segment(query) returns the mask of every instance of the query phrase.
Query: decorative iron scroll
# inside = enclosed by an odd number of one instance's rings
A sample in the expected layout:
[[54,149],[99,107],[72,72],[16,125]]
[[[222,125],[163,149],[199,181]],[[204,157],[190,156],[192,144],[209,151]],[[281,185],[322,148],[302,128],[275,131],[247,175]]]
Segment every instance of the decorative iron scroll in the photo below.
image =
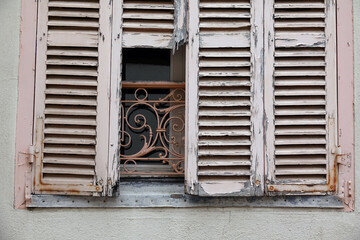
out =
[[185,108],[185,93],[184,89],[162,89],[164,98],[155,98],[151,94],[152,89],[139,88],[130,93],[131,97],[123,98],[121,108],[120,151],[121,169],[121,174],[125,175],[182,176],[184,172],[184,142],[185,118],[184,114]]

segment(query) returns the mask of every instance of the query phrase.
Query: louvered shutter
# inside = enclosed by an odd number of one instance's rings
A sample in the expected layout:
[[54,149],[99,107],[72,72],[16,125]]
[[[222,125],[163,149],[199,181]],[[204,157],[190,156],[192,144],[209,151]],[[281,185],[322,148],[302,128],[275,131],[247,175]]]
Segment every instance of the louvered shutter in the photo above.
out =
[[322,194],[336,190],[336,165],[335,161],[336,145],[336,65],[335,0],[305,0],[301,1],[271,0],[266,2],[265,9],[265,36],[267,36],[265,46],[265,100],[267,121],[266,144],[267,174],[267,190],[270,195],[283,194]]
[[110,81],[110,62],[111,28],[110,24],[111,6],[107,0],[92,0],[88,1],[70,0],[65,1],[55,0],[40,0],[39,5],[37,47],[36,91],[35,119],[36,123],[34,178],[34,194],[103,195],[105,194],[108,180],[107,175],[109,108],[108,92]]
[[187,153],[186,178],[187,192],[191,194],[218,196],[227,195],[250,196],[263,194],[263,124],[262,65],[262,40],[263,0],[233,0],[229,1],[211,0],[189,1],[189,35],[187,85],[188,104],[187,121]]
[[186,36],[186,0],[168,0],[164,1],[142,0],[138,1],[130,0],[123,0],[122,9],[122,24],[123,32],[122,39],[124,48],[131,48],[135,47],[144,48],[173,48],[180,43],[184,43]]

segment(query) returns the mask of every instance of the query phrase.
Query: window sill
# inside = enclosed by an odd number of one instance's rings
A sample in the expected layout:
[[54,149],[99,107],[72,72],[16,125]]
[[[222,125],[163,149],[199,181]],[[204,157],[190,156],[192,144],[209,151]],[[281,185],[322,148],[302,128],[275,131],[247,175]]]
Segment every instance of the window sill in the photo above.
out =
[[273,197],[202,197],[192,196],[184,194],[184,184],[181,182],[146,182],[122,182],[120,185],[120,196],[110,198],[92,197],[58,196],[46,195],[33,195],[30,202],[27,206],[29,208],[121,208],[139,208],[160,207],[173,208],[196,207],[264,207],[287,208],[330,208],[343,209],[343,205],[340,198],[332,195],[328,196],[295,196]]

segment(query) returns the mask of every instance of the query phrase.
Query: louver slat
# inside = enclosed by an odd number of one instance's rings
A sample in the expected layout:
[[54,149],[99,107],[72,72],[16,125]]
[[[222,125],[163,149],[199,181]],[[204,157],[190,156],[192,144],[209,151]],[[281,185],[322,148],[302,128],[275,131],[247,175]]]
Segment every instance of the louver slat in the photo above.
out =
[[[262,104],[261,81],[260,58],[262,35],[261,27],[262,23],[262,1],[253,0],[221,1],[200,0],[198,6],[190,2],[190,38],[193,37],[199,41],[199,47],[191,45],[190,52],[195,55],[194,64],[198,65],[196,85],[188,88],[197,87],[198,107],[196,117],[197,144],[196,165],[192,166],[195,170],[191,169],[191,163],[187,172],[195,183],[195,187],[188,186],[188,192],[196,195],[227,196],[241,196],[262,195],[262,164],[255,164],[256,159],[262,155],[262,139],[261,132]],[[188,105],[194,106],[193,99]],[[199,22],[192,22],[196,17]],[[189,68],[193,67],[190,59]],[[199,36],[196,34],[198,25]],[[189,79],[190,84],[195,80]],[[194,157],[190,156],[188,162]],[[189,120],[189,125],[193,121]]]
[[174,29],[174,4],[173,0],[169,1],[155,1],[143,0],[139,1],[125,0],[123,2],[122,25],[122,29],[123,33],[122,38],[124,48],[139,47],[172,48],[173,35]]
[[[99,0],[84,1],[72,0],[63,1],[57,0],[40,1],[39,20],[36,99],[37,134],[36,139],[37,149],[42,149],[36,157],[35,180],[35,194],[98,195],[106,190],[106,162],[106,157],[101,157],[103,151],[107,152],[107,143],[103,135],[107,128],[106,117],[100,116],[102,114],[106,115],[106,91],[109,68],[106,58],[110,57],[110,34],[109,27],[103,25],[110,15],[110,8],[107,1]],[[104,38],[109,38],[106,42]]]
[[268,118],[267,141],[266,152],[268,161],[267,181],[268,179],[267,191],[269,195],[288,194],[323,194],[336,190],[334,156],[331,152],[336,146],[335,134],[336,130],[336,103],[335,26],[335,10],[334,1],[324,0],[296,1],[273,0],[267,2],[265,7],[266,11],[265,35],[269,36],[265,51],[266,56],[265,75],[265,85],[266,113]]

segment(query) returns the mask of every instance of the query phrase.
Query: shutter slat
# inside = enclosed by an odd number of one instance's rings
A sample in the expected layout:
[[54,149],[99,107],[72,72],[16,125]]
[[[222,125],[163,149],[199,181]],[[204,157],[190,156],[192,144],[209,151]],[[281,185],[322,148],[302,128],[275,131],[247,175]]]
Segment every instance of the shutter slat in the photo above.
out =
[[209,21],[200,23],[200,28],[210,28],[221,29],[225,29],[229,30],[230,29],[237,29],[249,27],[251,26],[249,23],[240,21],[231,22],[219,21],[211,21],[211,20]]
[[95,151],[93,147],[88,147],[70,146],[59,145],[55,146],[49,146],[45,147],[43,151],[44,153],[61,154],[83,155],[95,155]]
[[223,171],[219,168],[215,169],[217,170],[200,170],[199,172],[199,176],[249,176],[250,174],[250,172],[249,171],[245,171],[237,170],[239,171],[233,170],[227,170],[229,171],[223,170]]
[[251,164],[251,162],[250,161],[232,160],[226,160],[222,159],[211,161],[202,160],[200,159],[198,163],[199,165],[200,166],[209,167],[213,167],[236,166],[250,166]]
[[52,17],[71,17],[78,18],[76,17],[83,18],[92,18],[96,19],[100,17],[98,11],[74,10],[49,10],[48,15]]
[[98,64],[97,60],[96,59],[92,60],[86,60],[70,59],[52,58],[48,60],[47,59],[47,64],[50,65],[62,65],[79,66],[97,66]]
[[49,30],[48,32],[48,36],[47,41],[49,46],[54,46],[54,47],[58,46],[65,47],[91,47],[95,48],[97,47],[99,42],[98,39],[99,38],[98,31],[86,31],[80,30],[82,31],[70,30]]
[[323,138],[319,137],[315,137],[311,136],[312,137],[304,137],[298,138],[300,137],[295,138],[291,137],[287,137],[277,138],[279,139],[275,141],[275,145],[279,146],[280,145],[325,145],[326,143],[326,139],[324,136]]
[[236,130],[233,128],[229,128],[229,130],[223,129],[225,130],[220,129],[218,130],[210,128],[208,130],[204,130],[198,133],[200,137],[205,136],[211,137],[224,136],[250,136],[251,134],[251,132],[250,131],[242,130]]
[[52,20],[47,24],[50,26],[67,27],[84,27],[93,28],[97,28],[99,27],[99,23],[95,21],[93,22],[89,21],[85,22],[78,20],[80,21],[69,20],[63,21],[65,20]]
[[249,106],[252,104],[248,101],[244,101],[233,99],[228,100],[224,99],[205,99],[200,101],[199,102],[199,106],[202,107],[224,107],[243,106]]
[[214,86],[220,87],[224,86],[233,87],[247,86],[251,86],[251,82],[250,82],[247,80],[241,80],[235,77],[232,81],[231,78],[211,78],[205,79],[207,78],[202,78],[200,82],[199,80],[199,87],[216,87]]
[[142,19],[153,20],[151,19],[158,20],[174,20],[174,18],[173,14],[163,13],[160,12],[156,13],[147,13],[144,11],[145,12],[129,13],[124,13],[123,15],[123,19]]
[[53,174],[64,174],[83,175],[95,175],[94,170],[88,169],[77,168],[73,167],[71,168],[67,168],[62,165],[59,166],[55,165],[50,165],[52,166],[47,166],[43,168],[43,173],[46,174],[46,173]]
[[97,70],[92,68],[68,68],[63,68],[59,67],[61,68],[50,68],[45,72],[49,75],[59,75],[76,76],[84,76],[97,77]]
[[48,106],[45,110],[45,114],[50,115],[68,115],[87,116],[96,116],[96,110],[91,108],[87,108],[71,107],[67,107],[63,106],[59,107],[52,106]]
[[94,119],[74,119],[74,116],[71,116],[67,118],[61,117],[47,117],[45,120],[45,124],[49,124],[74,125],[79,125],[92,126],[96,126],[96,120]]
[[319,3],[303,2],[300,2],[296,3],[276,3],[274,6],[275,9],[300,9],[298,8],[307,9],[311,9],[318,8],[323,9],[326,7],[324,3]]
[[71,78],[73,79],[66,78],[52,77],[54,78],[50,78],[46,79],[46,84],[51,85],[71,86],[87,86],[96,87],[97,85],[97,81],[93,79],[88,79],[80,78],[82,79]]
[[141,9],[158,10],[174,10],[174,8],[173,4],[161,3],[157,3],[152,1],[151,3],[137,3],[139,4],[131,3],[124,3],[123,5],[123,9]]
[[66,95],[83,96],[96,96],[97,94],[96,90],[78,89],[66,89],[56,88],[53,88],[46,90],[45,93],[51,95]]
[[45,101],[46,104],[61,105],[70,105],[95,106],[97,105],[96,99],[90,98],[92,99],[80,98],[67,98],[56,96],[53,98],[47,98]]
[[200,2],[199,7],[202,8],[209,9],[216,8],[216,9],[220,8],[231,9],[235,8],[240,9],[249,9],[251,8],[251,4],[247,3],[235,2],[237,1],[229,2],[223,2],[220,1],[216,2],[210,2],[212,3],[204,2]]
[[45,157],[44,156],[43,163],[56,164],[63,164],[76,165],[95,166],[95,161],[94,157],[89,156],[85,156],[81,157],[72,155],[56,155],[53,154]]
[[137,22],[133,22],[125,23],[123,24],[123,28],[130,28],[147,29],[163,29],[172,30],[174,29],[174,25],[170,23],[156,23],[149,22],[151,23],[146,23],[139,21]]
[[50,0],[48,6],[51,7],[68,8],[86,8],[99,9],[99,3],[93,2],[88,2],[76,1],[78,2],[72,1],[58,1],[52,0],[51,2]]
[[208,49],[202,48],[199,53],[199,57],[239,57],[250,58],[251,56],[250,52],[245,49],[244,50],[240,49]]
[[251,145],[251,141],[247,140],[248,141],[241,139],[231,139],[227,138],[217,139],[209,139],[203,140],[203,138],[200,138],[198,145],[201,146],[234,146]]
[[95,145],[96,143],[97,142],[93,139],[87,139],[81,136],[82,137],[74,137],[54,136],[50,136],[45,138],[44,139],[44,143],[55,144],[70,144],[89,145]]
[[63,48],[59,47],[61,48],[48,48],[47,53],[47,55],[52,56],[66,56],[89,57],[93,57],[97,58],[98,56],[98,52],[93,48],[85,48],[79,49],[67,48]]
[[87,128],[80,128],[76,126],[73,126],[68,128],[52,127],[47,127],[44,129],[44,133],[47,134],[51,134],[68,135],[77,135],[92,136],[96,136],[96,132],[95,129]]

